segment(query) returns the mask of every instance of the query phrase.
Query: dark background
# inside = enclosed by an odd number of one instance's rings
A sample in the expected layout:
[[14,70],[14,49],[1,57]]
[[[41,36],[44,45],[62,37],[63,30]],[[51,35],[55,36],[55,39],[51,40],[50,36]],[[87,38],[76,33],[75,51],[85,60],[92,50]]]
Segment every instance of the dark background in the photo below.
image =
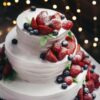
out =
[[[15,0],[0,0],[0,43],[4,41],[6,34],[14,27],[16,23],[12,22],[15,21],[17,17],[22,11],[27,9],[31,7],[31,5],[35,5],[36,7],[40,7],[45,8],[54,9],[53,6],[55,3],[57,6],[57,8],[55,10],[59,11],[64,14],[65,14],[68,19],[71,20],[72,20],[72,17],[75,16],[77,17],[77,20],[74,20],[74,26],[72,30],[76,36],[78,40],[78,41],[83,48],[91,55],[100,63],[100,0],[47,0],[47,3],[46,0],[19,0],[18,4],[17,2],[16,4]],[[78,8],[81,9],[81,13],[77,13],[77,11],[76,11]],[[78,29],[80,27],[82,27],[82,32],[79,32]],[[83,42],[86,40],[88,40],[89,43],[87,44]],[[93,20],[94,15],[95,16],[97,17],[97,20]],[[96,1],[96,5],[91,4],[93,3],[91,2]],[[66,6],[69,6],[70,8],[68,11],[66,8]],[[94,48],[93,43],[96,43],[97,46],[95,47]],[[26,4],[26,1],[30,1],[30,4]],[[98,41],[95,41],[94,38],[97,37],[98,39]],[[10,1],[10,6],[9,4]]]

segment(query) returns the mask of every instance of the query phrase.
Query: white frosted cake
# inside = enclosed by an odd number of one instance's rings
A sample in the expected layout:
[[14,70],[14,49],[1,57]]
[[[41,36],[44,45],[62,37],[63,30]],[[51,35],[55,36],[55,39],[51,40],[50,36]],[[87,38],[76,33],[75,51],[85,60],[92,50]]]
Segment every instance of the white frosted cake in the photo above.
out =
[[[8,34],[5,40],[5,54],[8,61],[8,67],[11,66],[11,68],[10,69],[16,72],[16,76],[15,80],[11,81],[6,81],[2,79],[0,82],[0,97],[1,97],[7,100],[73,100],[85,80],[87,71],[86,65],[85,68],[81,67],[82,63],[78,63],[83,60],[85,54],[81,51],[80,52],[79,46],[76,39],[74,35],[70,30],[72,28],[73,24],[72,22],[66,19],[64,15],[56,11],[48,9],[40,8],[34,8],[34,7],[30,9],[23,12],[18,16],[17,20],[17,24],[15,28]],[[7,76],[10,71],[4,67],[3,73],[3,77]]]

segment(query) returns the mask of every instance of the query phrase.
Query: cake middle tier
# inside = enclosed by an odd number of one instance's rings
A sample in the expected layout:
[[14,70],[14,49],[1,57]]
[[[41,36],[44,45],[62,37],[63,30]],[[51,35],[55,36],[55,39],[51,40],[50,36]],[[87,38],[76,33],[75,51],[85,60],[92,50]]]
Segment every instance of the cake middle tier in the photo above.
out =
[[[11,41],[12,41],[13,38],[17,38],[16,28],[14,28],[7,36],[5,42],[5,46],[6,54],[13,68],[17,73],[19,77],[23,80],[25,80],[31,82],[40,83],[41,85],[41,82],[54,82],[57,76],[62,73],[62,72],[65,68],[68,63],[69,63],[67,57],[67,55],[62,61],[56,62],[58,63],[53,63],[46,61],[41,60],[40,58],[32,55],[29,58],[25,52],[25,54],[20,51],[19,46],[18,48],[19,41],[17,45],[13,45]],[[75,48],[74,54],[76,53],[76,49]],[[27,51],[27,53],[29,52],[31,51]],[[23,46],[22,48],[24,49]]]

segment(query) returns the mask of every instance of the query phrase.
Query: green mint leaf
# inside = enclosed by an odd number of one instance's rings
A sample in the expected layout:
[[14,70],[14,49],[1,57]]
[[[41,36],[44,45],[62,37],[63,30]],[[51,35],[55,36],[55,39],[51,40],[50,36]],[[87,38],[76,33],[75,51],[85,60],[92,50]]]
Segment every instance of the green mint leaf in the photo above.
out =
[[72,34],[70,30],[68,33],[68,35],[71,39],[72,38]]
[[78,83],[77,79],[75,78],[74,77],[73,82]]
[[40,40],[40,43],[41,47],[45,46],[48,40],[47,36],[42,36]]
[[71,63],[70,63],[68,64],[67,64],[65,69],[68,70],[70,70],[71,66]]

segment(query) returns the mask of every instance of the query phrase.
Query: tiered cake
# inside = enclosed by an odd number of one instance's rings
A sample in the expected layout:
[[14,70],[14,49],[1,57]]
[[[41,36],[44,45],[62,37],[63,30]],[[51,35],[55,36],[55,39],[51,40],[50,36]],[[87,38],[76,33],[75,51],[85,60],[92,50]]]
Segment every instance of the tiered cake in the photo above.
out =
[[[85,78],[87,71],[86,72],[87,67],[85,65],[84,70],[78,65],[76,63],[83,59],[84,53],[80,51],[79,50],[79,46],[76,39],[74,35],[70,30],[72,28],[73,24],[72,22],[66,19],[64,15],[60,13],[53,10],[46,9],[40,8],[34,8],[34,7],[30,9],[25,11],[17,17],[17,24],[15,28],[7,35],[5,42],[5,54],[7,59],[8,57],[9,64],[13,70],[17,73],[17,78],[13,81],[6,81],[2,80],[0,83],[0,96],[5,99],[10,100],[73,100],[82,84],[85,79]],[[9,67],[7,70],[3,70],[4,75],[7,75]],[[75,64],[72,64],[72,58],[74,63]]]

